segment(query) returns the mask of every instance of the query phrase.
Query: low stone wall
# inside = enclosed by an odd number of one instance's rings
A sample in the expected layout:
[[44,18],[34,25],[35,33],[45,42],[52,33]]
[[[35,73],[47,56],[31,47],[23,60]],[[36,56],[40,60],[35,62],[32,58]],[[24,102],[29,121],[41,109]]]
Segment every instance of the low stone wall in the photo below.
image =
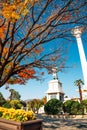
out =
[[36,117],[41,119],[43,118],[46,119],[44,118],[48,119],[52,118],[53,119],[83,119],[81,118],[87,119],[87,115],[70,115],[67,113],[59,115],[49,115],[43,114],[39,114],[35,115],[38,116]]

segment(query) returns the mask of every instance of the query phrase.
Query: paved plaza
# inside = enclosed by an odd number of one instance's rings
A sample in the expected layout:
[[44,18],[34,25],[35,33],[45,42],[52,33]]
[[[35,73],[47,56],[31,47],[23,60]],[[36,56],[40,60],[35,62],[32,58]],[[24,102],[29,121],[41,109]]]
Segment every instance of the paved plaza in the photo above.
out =
[[36,117],[39,117],[37,118],[43,119],[43,130],[87,130],[87,118],[82,117],[84,118],[57,118],[48,116],[44,116],[40,115]]

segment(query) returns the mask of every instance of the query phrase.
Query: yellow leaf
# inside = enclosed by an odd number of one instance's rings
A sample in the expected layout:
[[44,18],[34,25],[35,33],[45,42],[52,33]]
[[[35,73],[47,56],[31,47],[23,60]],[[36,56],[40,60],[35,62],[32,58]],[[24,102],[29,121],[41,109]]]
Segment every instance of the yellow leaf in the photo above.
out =
[[22,16],[23,14],[25,16],[29,11],[30,10],[26,9],[22,12]]
[[34,35],[33,32],[32,34],[31,32],[30,37],[32,37],[33,39]]
[[21,18],[20,17],[16,12],[12,12],[12,18],[17,19]]
[[24,0],[26,1],[23,3],[27,4],[28,2],[28,0]]

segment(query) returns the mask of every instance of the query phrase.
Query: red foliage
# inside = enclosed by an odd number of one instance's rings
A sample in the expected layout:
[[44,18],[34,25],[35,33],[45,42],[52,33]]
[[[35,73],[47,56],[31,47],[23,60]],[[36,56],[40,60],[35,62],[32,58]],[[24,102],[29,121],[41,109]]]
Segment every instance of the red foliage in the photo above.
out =
[[62,21],[69,21],[71,17],[70,13],[67,14],[62,17]]
[[20,75],[18,76],[27,80],[30,78],[32,78],[35,73],[36,72],[32,69],[26,69],[22,70],[18,75]]
[[25,81],[33,77],[35,73],[36,72],[32,69],[25,69],[23,70],[19,73],[18,72],[18,77],[14,77],[10,78],[7,82],[9,84],[25,84],[27,82]]
[[14,82],[14,84],[21,84],[19,85],[24,84],[25,84],[26,81],[20,78],[17,78]]

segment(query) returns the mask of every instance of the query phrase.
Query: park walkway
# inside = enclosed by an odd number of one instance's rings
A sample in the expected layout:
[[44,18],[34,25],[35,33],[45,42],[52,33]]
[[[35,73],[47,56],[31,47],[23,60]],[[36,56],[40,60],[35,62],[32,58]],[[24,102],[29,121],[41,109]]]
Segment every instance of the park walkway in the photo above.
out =
[[57,118],[53,117],[44,115],[39,114],[41,115],[37,115],[37,118],[42,119],[43,119],[43,130],[87,130],[87,118],[61,118],[57,117],[59,118],[55,117]]

